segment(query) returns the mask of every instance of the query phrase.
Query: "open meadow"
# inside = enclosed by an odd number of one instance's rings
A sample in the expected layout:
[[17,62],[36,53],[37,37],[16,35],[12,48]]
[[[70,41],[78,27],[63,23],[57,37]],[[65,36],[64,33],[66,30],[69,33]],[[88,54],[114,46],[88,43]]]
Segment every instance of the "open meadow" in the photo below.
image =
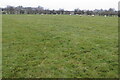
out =
[[118,78],[118,18],[116,17],[111,17],[97,16],[93,17],[89,16],[83,16],[81,17],[78,15],[28,15],[3,15],[2,18],[3,24],[2,22],[3,28],[3,36],[2,34],[3,46],[3,67],[2,65],[3,71],[3,77],[6,78],[24,78],[22,77],[29,78]]

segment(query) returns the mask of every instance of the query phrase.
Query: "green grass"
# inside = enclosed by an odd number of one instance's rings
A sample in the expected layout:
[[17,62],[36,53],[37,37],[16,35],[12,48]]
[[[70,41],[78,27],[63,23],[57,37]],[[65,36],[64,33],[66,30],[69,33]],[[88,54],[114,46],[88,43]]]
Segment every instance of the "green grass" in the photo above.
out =
[[106,17],[94,16],[96,17],[85,16],[81,17],[73,15],[72,16],[66,15],[59,15],[55,16],[51,15],[3,15],[3,69],[3,77],[8,78],[14,77],[15,78],[20,78],[24,77],[29,78],[72,78],[110,78],[118,78],[118,21],[117,17]]

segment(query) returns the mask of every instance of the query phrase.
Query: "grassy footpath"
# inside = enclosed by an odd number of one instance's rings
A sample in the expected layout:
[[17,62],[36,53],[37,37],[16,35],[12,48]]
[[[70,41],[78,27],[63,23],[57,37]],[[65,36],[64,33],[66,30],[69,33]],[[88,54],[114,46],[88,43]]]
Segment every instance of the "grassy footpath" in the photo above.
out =
[[118,76],[118,21],[117,17],[98,17],[100,16],[93,17],[87,16],[79,17],[81,16],[57,15],[56,16],[50,15],[3,15],[3,69],[3,77],[21,77],[32,78],[36,77],[45,78],[71,78],[75,77],[80,78],[106,78],[110,77],[113,78],[117,78]]

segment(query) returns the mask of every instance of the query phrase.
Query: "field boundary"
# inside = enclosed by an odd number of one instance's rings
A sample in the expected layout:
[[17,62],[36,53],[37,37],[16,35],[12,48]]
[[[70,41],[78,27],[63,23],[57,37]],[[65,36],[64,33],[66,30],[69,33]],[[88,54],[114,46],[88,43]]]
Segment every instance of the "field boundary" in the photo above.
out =
[[2,10],[0,8],[0,79],[2,79]]

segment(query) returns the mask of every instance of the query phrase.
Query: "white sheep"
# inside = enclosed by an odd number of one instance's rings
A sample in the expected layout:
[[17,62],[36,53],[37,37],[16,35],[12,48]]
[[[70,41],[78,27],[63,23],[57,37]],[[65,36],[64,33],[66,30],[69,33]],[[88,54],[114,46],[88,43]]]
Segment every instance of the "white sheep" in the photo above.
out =
[[95,15],[92,15],[93,18]]
[[82,17],[82,15],[78,15],[81,17]]
[[105,14],[104,17],[107,17]]

